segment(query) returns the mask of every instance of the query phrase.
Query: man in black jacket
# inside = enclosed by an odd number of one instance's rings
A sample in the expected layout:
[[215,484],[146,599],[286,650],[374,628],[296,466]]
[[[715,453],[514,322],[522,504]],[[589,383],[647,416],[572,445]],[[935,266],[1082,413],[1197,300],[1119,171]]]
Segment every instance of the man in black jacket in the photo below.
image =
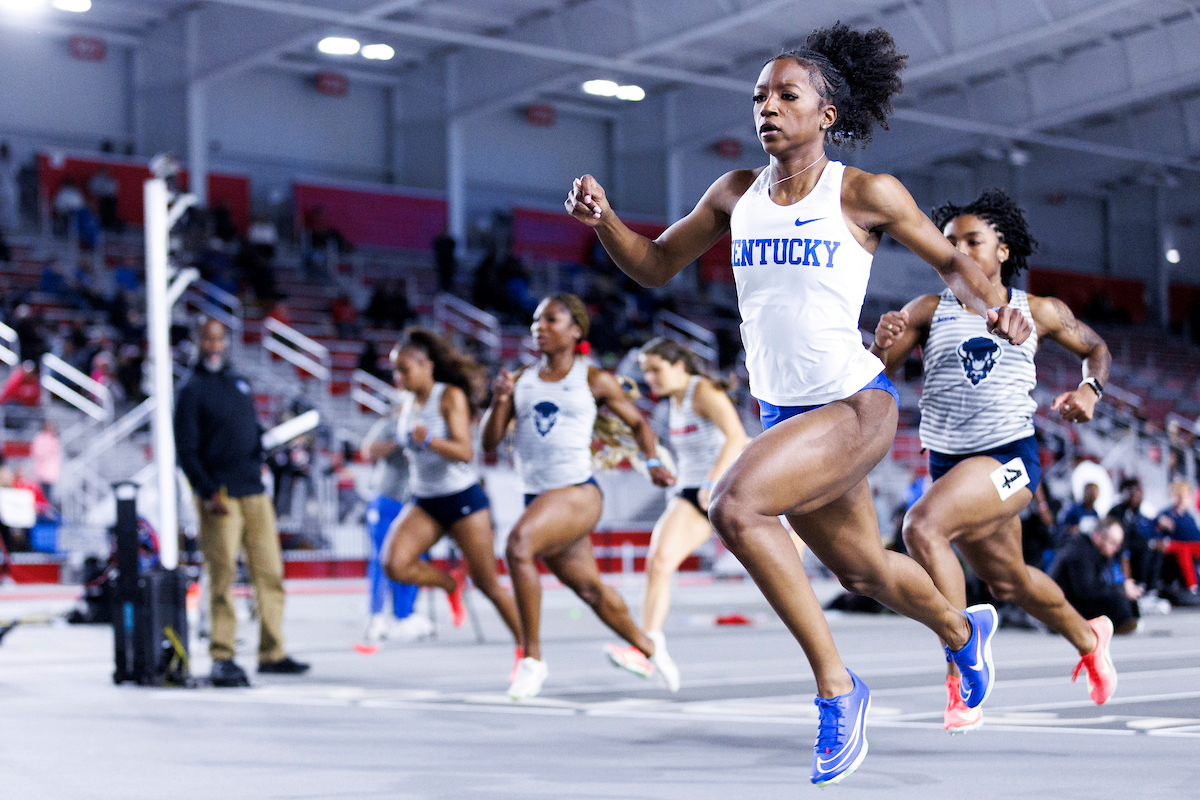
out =
[[200,361],[178,393],[174,422],[178,459],[193,488],[199,512],[201,546],[210,575],[212,631],[210,645],[213,684],[220,686],[247,685],[246,673],[233,661],[236,639],[236,621],[232,593],[239,551],[244,548],[258,603],[261,623],[258,656],[260,673],[300,674],[309,667],[290,658],[284,647],[282,629],[284,603],[283,564],[272,504],[265,492],[262,478],[263,452],[253,395],[248,382],[230,369],[226,355],[228,332],[219,321],[208,319],[200,327]]
[[1048,573],[1060,586],[1069,603],[1083,616],[1089,619],[1103,615],[1109,617],[1117,634],[1133,633],[1136,629],[1138,621],[1138,607],[1134,601],[1140,591],[1135,585],[1127,585],[1115,556],[1121,551],[1124,535],[1121,521],[1110,516],[1106,518],[1091,532],[1072,535],[1060,549]]

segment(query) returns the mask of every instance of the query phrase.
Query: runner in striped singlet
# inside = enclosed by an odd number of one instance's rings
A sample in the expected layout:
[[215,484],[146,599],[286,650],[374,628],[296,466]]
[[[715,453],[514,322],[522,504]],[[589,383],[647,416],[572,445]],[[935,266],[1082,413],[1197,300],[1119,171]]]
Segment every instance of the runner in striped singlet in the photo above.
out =
[[[397,419],[396,439],[407,456],[413,502],[407,505],[392,525],[380,553],[389,579],[400,583],[443,588],[448,594],[455,627],[466,621],[463,593],[468,573],[481,592],[491,601],[519,643],[518,617],[513,597],[498,582],[494,546],[494,533],[489,503],[472,462],[474,456],[471,434],[472,403],[470,373],[476,366],[436,335],[426,330],[412,329],[392,351],[391,362],[400,387],[408,392]],[[465,562],[448,574],[420,557],[445,535],[450,536],[461,549]]]
[[[1116,689],[1117,677],[1108,649],[1114,626],[1106,616],[1087,621],[1068,604],[1056,582],[1023,561],[1019,513],[1034,497],[1041,471],[1032,418],[1038,407],[1030,395],[1036,384],[1034,357],[1041,339],[1051,339],[1083,359],[1083,380],[1076,390],[1059,395],[1051,405],[1070,423],[1091,420],[1112,360],[1104,341],[1056,298],[1033,296],[1011,286],[1035,248],[1023,211],[1002,190],[989,189],[964,208],[947,204],[934,210],[932,218],[957,249],[980,264],[996,288],[1009,292],[1009,304],[1030,317],[1036,331],[1019,346],[989,335],[983,318],[960,305],[952,294],[924,295],[880,319],[871,350],[894,372],[918,345],[922,348],[925,372],[920,431],[923,446],[928,449],[933,486],[907,513],[903,533],[911,555],[927,569],[939,589],[952,603],[965,603],[965,579],[951,542],[999,600],[1011,600],[1073,644],[1082,657],[1071,678],[1084,671],[1092,700],[1103,705]],[[965,707],[959,695],[957,668],[949,663],[944,727],[952,734],[974,729],[982,725],[982,709]]]
[[727,387],[702,374],[693,352],[673,341],[659,337],[640,350],[639,365],[652,392],[669,402],[669,440],[677,462],[676,486],[681,488],[655,525],[647,558],[647,583],[642,608],[643,628],[655,642],[663,680],[671,691],[679,691],[679,670],[666,653],[665,639],[662,629],[670,605],[670,580],[684,560],[714,533],[708,518],[709,497],[716,482],[737,457],[749,441],[735,407],[725,391]]

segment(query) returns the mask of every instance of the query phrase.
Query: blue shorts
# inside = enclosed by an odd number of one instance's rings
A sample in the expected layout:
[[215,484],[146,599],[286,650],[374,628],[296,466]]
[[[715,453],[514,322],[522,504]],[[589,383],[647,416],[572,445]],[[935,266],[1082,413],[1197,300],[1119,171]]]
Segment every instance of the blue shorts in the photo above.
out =
[[967,459],[978,456],[986,456],[996,459],[1001,465],[1015,458],[1021,458],[1029,478],[1029,490],[1034,491],[1040,483],[1041,469],[1038,446],[1035,438],[1031,436],[995,448],[975,453],[959,454],[945,454],[929,451],[929,465],[931,478],[935,481],[944,475],[957,464]]
[[[525,506],[528,506],[535,499],[541,495],[539,494],[526,493],[524,496]],[[596,486],[599,491],[600,487],[594,477],[591,477],[584,482],[574,485],[579,486],[584,486],[589,485]],[[570,487],[562,487],[566,489]]]
[[[809,411],[823,407],[828,404],[821,404],[805,406],[777,406],[762,400],[757,400],[760,407],[760,419],[766,431],[781,422]],[[864,389],[879,389],[889,392],[899,406],[899,397],[897,389],[883,371],[862,388]]]
[[698,496],[701,487],[686,487],[681,489],[678,495],[679,498],[693,505],[702,515],[707,516],[708,512],[699,505]]
[[480,510],[489,508],[489,501],[481,485],[477,483],[464,490],[451,495],[432,497],[415,497],[414,502],[444,528],[449,528],[460,520]]

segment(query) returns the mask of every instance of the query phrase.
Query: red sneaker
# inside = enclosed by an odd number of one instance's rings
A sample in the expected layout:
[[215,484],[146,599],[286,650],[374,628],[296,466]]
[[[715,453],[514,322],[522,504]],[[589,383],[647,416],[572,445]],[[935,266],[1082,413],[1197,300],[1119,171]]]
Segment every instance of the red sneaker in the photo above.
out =
[[461,627],[466,620],[466,611],[463,596],[466,586],[468,571],[467,566],[464,562],[450,570],[449,574],[456,584],[454,589],[448,593],[448,600],[452,615],[451,620],[454,627]]
[[1081,671],[1085,671],[1085,679],[1091,699],[1097,704],[1102,705],[1113,695],[1117,686],[1118,678],[1110,653],[1110,644],[1114,629],[1111,620],[1105,615],[1088,621],[1090,626],[1096,634],[1098,642],[1093,652],[1083,656],[1072,672],[1072,682],[1076,680]]
[[981,707],[969,708],[962,699],[960,688],[960,678],[955,675],[947,675],[946,683],[948,698],[947,706],[944,712],[944,729],[951,734],[959,734],[979,728],[983,723]]

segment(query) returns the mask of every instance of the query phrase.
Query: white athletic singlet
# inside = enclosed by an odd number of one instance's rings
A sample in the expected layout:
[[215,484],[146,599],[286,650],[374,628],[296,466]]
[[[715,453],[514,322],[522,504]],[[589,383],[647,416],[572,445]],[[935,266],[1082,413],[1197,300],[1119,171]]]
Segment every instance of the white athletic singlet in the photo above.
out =
[[409,465],[409,484],[411,493],[418,498],[441,497],[458,493],[479,482],[479,475],[470,463],[447,459],[430,449],[417,449],[408,444],[412,430],[418,424],[423,425],[434,437],[448,439],[448,429],[440,407],[446,384],[438,382],[433,387],[425,403],[418,408],[412,395],[408,394],[404,401],[397,421],[398,441],[405,444],[405,452]]
[[814,189],[803,199],[789,206],[777,206],[768,195],[771,170],[765,168],[734,207],[731,219],[733,267],[742,319],[741,330],[751,393],[756,398],[781,406],[817,405],[850,397],[883,371],[883,363],[863,346],[858,324],[873,257],[856,240],[845,223],[840,204],[844,165],[836,161],[828,161]]
[[726,436],[714,422],[695,412],[693,405],[695,391],[700,381],[700,376],[692,376],[681,402],[677,405],[674,400],[670,400],[668,421],[670,444],[676,455],[677,467],[676,485],[682,488],[696,488],[705,483],[726,442]]
[[[951,455],[980,452],[1034,435],[1032,419],[1038,405],[1030,395],[1036,384],[1034,359],[1038,345],[1036,328],[1023,344],[1015,346],[987,332],[985,319],[966,310],[949,289],[942,291],[923,349],[924,383],[920,402],[921,418],[919,433],[924,448]],[[1033,321],[1025,291],[1012,288],[1009,305],[1020,310]]]
[[535,364],[524,371],[517,381],[514,390],[515,422],[514,443],[516,467],[526,494],[536,494],[585,482],[592,477],[591,444],[598,406],[588,383],[588,365],[578,357],[572,367],[563,379],[553,382],[543,381],[538,375],[540,364]]

